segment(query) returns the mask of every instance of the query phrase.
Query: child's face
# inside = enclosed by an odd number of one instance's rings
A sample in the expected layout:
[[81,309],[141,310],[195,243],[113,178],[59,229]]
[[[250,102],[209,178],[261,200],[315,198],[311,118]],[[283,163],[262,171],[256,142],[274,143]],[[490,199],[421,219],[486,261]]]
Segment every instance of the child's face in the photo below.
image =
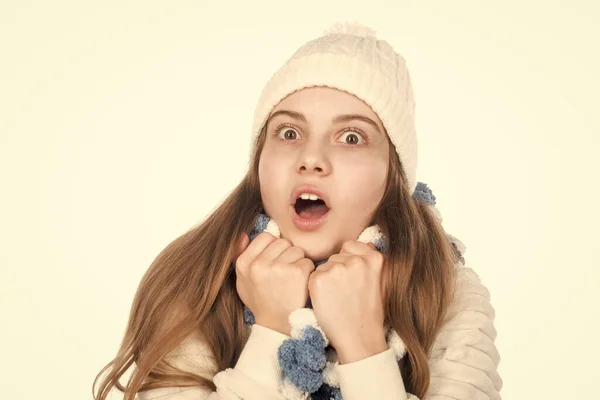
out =
[[[356,240],[360,233],[371,224],[374,213],[383,195],[386,185],[389,157],[389,143],[381,121],[368,105],[348,93],[325,87],[312,87],[295,92],[283,100],[273,109],[267,127],[265,144],[260,158],[259,173],[261,196],[266,213],[278,223],[283,237],[304,250],[308,258],[315,260],[324,259],[339,251],[344,240]],[[303,184],[312,185],[325,195],[327,209],[322,205],[315,208],[314,214],[310,208],[298,207],[310,202],[300,202],[295,206],[294,189]],[[326,211],[325,221],[309,231],[304,224],[308,218],[319,219],[319,215]],[[349,120],[333,121],[339,116],[358,115],[370,119],[374,124],[355,118]],[[293,116],[280,111],[292,112]]]

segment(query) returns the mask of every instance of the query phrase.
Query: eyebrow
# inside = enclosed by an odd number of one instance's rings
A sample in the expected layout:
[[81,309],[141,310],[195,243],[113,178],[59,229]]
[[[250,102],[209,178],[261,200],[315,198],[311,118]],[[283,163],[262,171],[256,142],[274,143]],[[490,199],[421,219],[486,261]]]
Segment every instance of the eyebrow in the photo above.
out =
[[[359,120],[371,125],[375,128],[377,132],[382,133],[378,125],[375,121],[370,118],[360,114],[344,114],[335,117],[331,122],[336,123],[348,122],[354,120]],[[279,110],[272,113],[268,120],[267,124],[274,118],[280,115],[286,115],[292,118],[300,121],[304,123],[308,123],[305,115],[299,112],[288,110]]]

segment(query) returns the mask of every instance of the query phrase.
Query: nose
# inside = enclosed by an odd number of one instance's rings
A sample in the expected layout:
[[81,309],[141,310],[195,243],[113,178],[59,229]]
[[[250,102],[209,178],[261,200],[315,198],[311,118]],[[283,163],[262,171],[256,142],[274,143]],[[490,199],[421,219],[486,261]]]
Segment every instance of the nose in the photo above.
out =
[[316,174],[320,176],[327,176],[331,171],[331,164],[322,146],[317,143],[307,144],[299,155],[297,167],[297,172],[301,174]]

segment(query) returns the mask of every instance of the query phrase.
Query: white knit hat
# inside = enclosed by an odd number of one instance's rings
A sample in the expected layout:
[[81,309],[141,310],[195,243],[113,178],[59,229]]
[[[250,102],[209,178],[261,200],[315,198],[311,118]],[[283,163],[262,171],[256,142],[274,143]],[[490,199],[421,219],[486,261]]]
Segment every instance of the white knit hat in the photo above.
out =
[[251,146],[251,157],[255,150],[256,140],[274,107],[289,94],[306,87],[325,86],[345,91],[354,95],[369,105],[381,120],[398,154],[407,178],[411,196],[417,186],[416,173],[418,155],[414,116],[415,101],[410,77],[405,60],[385,41],[377,38],[373,29],[357,24],[336,24],[322,36],[307,43],[298,49],[292,56],[270,79],[263,90],[255,110]]

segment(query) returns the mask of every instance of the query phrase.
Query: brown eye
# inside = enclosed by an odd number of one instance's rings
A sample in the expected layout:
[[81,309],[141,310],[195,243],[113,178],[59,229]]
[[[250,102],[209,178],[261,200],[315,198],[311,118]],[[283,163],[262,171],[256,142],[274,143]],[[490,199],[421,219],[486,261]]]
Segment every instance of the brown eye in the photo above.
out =
[[[346,135],[346,136],[344,140],[345,143],[353,146],[361,144],[365,141],[361,134],[351,131],[349,131],[343,134]],[[361,141],[362,138],[362,143]]]
[[284,132],[284,137],[287,139],[295,139],[296,137],[296,132],[290,129],[289,129]]
[[296,130],[292,128],[288,127],[284,127],[280,130],[279,131],[279,136],[281,137],[283,133],[283,135],[282,139],[285,140],[293,140],[297,139],[298,134]]

